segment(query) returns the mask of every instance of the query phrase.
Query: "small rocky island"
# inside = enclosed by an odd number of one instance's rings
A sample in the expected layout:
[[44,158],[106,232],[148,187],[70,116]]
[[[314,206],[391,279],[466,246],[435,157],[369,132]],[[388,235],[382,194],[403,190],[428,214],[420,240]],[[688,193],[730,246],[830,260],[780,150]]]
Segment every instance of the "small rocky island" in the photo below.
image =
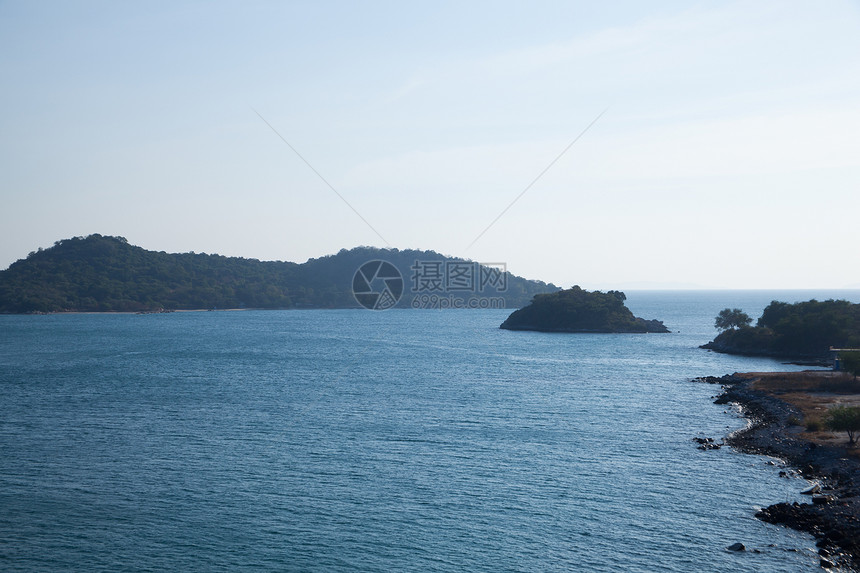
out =
[[503,329],[550,332],[585,333],[666,333],[670,332],[660,320],[647,320],[635,317],[625,305],[626,295],[619,291],[600,292],[583,290],[578,285],[571,288],[553,293],[536,295],[529,305],[514,312],[499,326]]

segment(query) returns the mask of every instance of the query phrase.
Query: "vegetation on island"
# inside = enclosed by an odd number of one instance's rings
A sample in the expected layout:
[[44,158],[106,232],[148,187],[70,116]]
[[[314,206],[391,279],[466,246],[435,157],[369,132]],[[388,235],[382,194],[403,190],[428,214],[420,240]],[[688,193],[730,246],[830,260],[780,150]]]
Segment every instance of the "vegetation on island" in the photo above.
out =
[[[95,234],[58,241],[51,248],[37,250],[0,273],[0,313],[60,312],[65,311],[100,312],[113,311],[136,312],[220,308],[354,308],[359,306],[352,293],[353,275],[362,264],[377,259],[389,261],[399,269],[405,282],[404,294],[398,306],[409,307],[420,291],[413,292],[410,284],[416,260],[427,264],[464,261],[431,251],[406,250],[359,247],[302,263],[267,261],[194,252],[175,254],[151,251],[129,244],[125,238]],[[461,296],[493,297],[508,309],[525,305],[535,294],[559,290],[554,285],[505,274],[503,285],[482,285],[481,292],[464,292]]]
[[626,295],[619,291],[600,292],[583,290],[578,285],[571,288],[553,293],[536,295],[529,305],[514,312],[501,324],[500,328],[512,330],[527,330],[549,332],[653,333],[665,333],[669,331],[661,321],[638,318],[625,306]]
[[715,320],[715,328],[723,330],[747,327],[751,324],[752,318],[740,309],[736,308],[732,309],[726,308],[719,313]]
[[751,326],[747,315],[738,309],[724,309],[716,318],[715,327],[723,331],[713,340],[702,347],[731,354],[770,356],[789,359],[825,362],[831,359],[831,348],[860,348],[860,305],[844,300],[833,300],[819,301],[813,300],[791,304],[774,300],[766,307],[755,326]]
[[839,352],[837,357],[839,365],[839,370],[847,373],[853,375],[855,381],[857,381],[858,376],[860,376],[860,351],[847,351]]

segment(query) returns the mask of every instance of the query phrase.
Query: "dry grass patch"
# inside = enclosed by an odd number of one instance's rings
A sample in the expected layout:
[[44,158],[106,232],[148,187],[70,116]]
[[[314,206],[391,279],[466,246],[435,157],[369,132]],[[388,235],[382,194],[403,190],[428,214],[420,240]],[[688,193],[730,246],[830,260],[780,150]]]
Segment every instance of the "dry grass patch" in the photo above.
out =
[[[843,432],[834,433],[826,428],[824,418],[828,410],[834,406],[860,406],[860,381],[855,380],[853,376],[845,373],[828,371],[803,371],[805,372],[773,373],[749,373],[743,375],[756,380],[751,384],[753,388],[772,395],[796,407],[802,414],[802,420],[791,420],[798,425],[799,436],[811,442],[832,444],[847,442],[847,434]],[[847,450],[850,455],[860,458],[860,449],[856,447]]]
[[753,384],[754,388],[774,394],[780,394],[790,392],[802,392],[846,394],[860,394],[860,380],[856,379],[851,375],[840,372],[834,372],[829,371],[812,371],[781,373],[750,373],[744,375],[758,379]]

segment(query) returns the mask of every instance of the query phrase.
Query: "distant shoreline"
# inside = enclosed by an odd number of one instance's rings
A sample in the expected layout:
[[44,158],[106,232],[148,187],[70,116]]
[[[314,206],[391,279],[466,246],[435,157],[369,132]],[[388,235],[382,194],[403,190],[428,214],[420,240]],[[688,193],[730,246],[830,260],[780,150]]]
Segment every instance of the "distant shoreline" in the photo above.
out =
[[[195,309],[183,309],[156,311],[62,311],[17,313],[7,312],[0,312],[0,316],[45,316],[68,315],[149,315],[183,313],[214,312],[268,311],[308,311],[317,310],[330,311],[354,310],[365,311],[369,310],[360,306],[348,307],[334,307],[336,308],[303,306],[301,307],[279,308],[239,308]],[[508,311],[512,309],[470,308],[415,309],[409,306],[395,307],[387,310],[430,311],[439,311],[460,310],[479,311],[494,310]],[[607,332],[591,331],[581,331],[582,333],[599,334],[608,334]]]
[[245,308],[226,308],[224,309],[185,309],[167,310],[145,311],[62,311],[40,312],[16,313],[0,313],[0,316],[35,316],[58,315],[138,315],[161,314],[183,313],[204,312],[231,312],[261,310],[304,310],[302,309],[267,309]]

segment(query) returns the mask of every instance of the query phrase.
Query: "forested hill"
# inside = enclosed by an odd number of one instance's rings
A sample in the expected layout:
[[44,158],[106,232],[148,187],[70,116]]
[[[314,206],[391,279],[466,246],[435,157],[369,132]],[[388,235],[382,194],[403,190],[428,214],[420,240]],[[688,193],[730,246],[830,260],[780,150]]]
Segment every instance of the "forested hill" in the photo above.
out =
[[[452,297],[493,298],[507,308],[523,307],[536,294],[559,290],[554,285],[528,280],[505,273],[502,283],[451,292],[441,282],[427,283],[425,270],[435,265],[436,270],[443,270],[446,263],[467,262],[430,251],[387,249],[360,247],[299,264],[195,253],[174,254],[151,251],[130,244],[123,238],[95,234],[58,241],[50,248],[31,253],[0,273],[0,313],[82,311],[140,311],[227,308],[351,308],[359,306],[352,292],[353,278],[358,267],[371,260],[388,261],[400,270],[403,280],[403,295],[397,307],[410,307],[416,297],[428,300],[427,288],[435,286],[433,300]],[[416,276],[416,261],[420,262],[421,276]],[[477,262],[461,266],[479,269]]]

